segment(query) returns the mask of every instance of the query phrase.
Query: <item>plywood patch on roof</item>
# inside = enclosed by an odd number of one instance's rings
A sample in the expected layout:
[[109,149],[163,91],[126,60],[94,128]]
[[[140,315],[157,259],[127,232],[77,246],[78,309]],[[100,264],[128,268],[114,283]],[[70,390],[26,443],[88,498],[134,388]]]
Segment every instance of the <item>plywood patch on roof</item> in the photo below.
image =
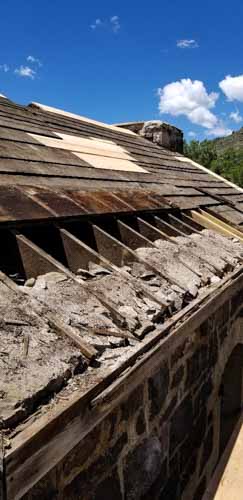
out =
[[98,155],[74,152],[74,154],[91,165],[95,168],[105,169],[112,170],[119,170],[124,171],[135,172],[150,173],[141,167],[137,165],[133,162],[126,159],[121,159]]
[[150,173],[136,164],[136,159],[124,148],[109,140],[96,139],[95,137],[87,138],[79,137],[61,133],[56,134],[57,138],[52,138],[37,134],[27,134],[43,145],[49,147],[67,150],[86,162],[91,166],[95,168],[135,172]]

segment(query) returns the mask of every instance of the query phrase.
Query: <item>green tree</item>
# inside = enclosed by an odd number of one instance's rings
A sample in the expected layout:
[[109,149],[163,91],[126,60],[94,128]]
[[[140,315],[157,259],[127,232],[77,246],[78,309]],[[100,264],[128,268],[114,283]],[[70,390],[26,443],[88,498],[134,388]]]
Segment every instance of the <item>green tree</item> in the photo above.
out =
[[212,161],[216,159],[217,155],[216,150],[212,142],[206,140],[201,142],[193,140],[189,144],[185,143],[184,153],[186,156],[208,168],[210,168]]
[[230,148],[220,153],[217,153],[214,142],[206,140],[201,142],[193,140],[189,143],[184,143],[184,155],[196,162],[200,164],[240,186],[243,187],[243,150],[237,150]]

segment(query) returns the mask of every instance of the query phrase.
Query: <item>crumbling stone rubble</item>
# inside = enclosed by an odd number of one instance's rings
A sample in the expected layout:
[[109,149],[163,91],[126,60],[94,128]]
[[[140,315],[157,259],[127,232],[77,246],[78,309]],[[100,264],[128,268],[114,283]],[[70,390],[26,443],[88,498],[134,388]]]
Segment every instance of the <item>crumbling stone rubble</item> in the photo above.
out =
[[0,404],[1,410],[0,414],[2,426],[12,425],[25,417],[35,409],[41,401],[46,400],[61,389],[74,374],[82,372],[85,368],[85,362],[78,348],[74,346],[70,340],[59,335],[51,328],[45,318],[42,319],[33,312],[27,296],[14,294],[8,287],[1,283],[0,290],[1,343],[0,352]]
[[[103,368],[99,373],[114,369],[136,349],[138,340],[153,333],[160,324],[164,323],[169,316],[181,309],[209,287],[216,285],[227,272],[240,266],[243,258],[243,245],[235,238],[226,238],[208,230],[204,230],[200,234],[155,241],[153,246],[135,250],[137,259],[118,270],[98,265],[90,261],[87,268],[78,270],[76,279],[59,272],[51,272],[34,279],[28,279],[20,289],[26,294],[13,294],[6,285],[0,296],[1,324],[2,331],[0,356],[1,388],[0,393],[2,422],[12,425],[26,417],[45,401],[50,399],[67,385],[74,388],[76,376],[79,380],[84,369],[88,375],[84,379],[94,374],[94,367],[88,367],[78,348],[72,344],[68,337],[62,337],[52,330],[43,313],[43,320],[31,310],[32,301],[40,305],[40,311],[49,311],[60,317],[63,323],[74,328],[85,342],[95,347],[98,353],[97,357]],[[122,328],[113,311],[123,316],[125,322]],[[102,301],[97,298],[102,296]]]

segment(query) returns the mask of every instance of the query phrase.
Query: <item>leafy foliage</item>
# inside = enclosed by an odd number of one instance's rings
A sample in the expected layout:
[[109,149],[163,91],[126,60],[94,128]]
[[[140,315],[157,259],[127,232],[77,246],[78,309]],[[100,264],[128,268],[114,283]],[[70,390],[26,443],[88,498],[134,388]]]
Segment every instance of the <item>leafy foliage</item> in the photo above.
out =
[[193,140],[189,143],[184,143],[184,154],[188,157],[200,164],[240,186],[243,187],[243,150],[230,148],[220,152],[216,150],[214,142],[206,140],[201,142]]

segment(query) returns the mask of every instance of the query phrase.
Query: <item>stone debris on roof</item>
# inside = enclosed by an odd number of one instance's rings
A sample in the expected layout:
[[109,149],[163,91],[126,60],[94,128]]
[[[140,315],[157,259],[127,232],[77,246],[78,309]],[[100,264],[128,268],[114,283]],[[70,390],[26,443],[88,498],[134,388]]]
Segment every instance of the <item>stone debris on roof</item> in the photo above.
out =
[[[156,300],[151,300],[142,293],[139,283],[160,293],[167,299],[171,306],[169,315],[173,314],[206,290],[218,283],[228,272],[241,264],[243,256],[243,245],[235,238],[226,238],[208,230],[204,230],[201,235],[173,238],[174,244],[159,240],[155,242],[154,248],[139,248],[136,254],[142,254],[148,261],[152,261],[158,272],[152,271],[144,264],[134,263],[134,267],[125,265],[120,269],[131,277],[130,281],[123,275],[92,262],[78,283],[60,272],[51,272],[28,281],[18,289],[25,293],[16,294],[2,283],[0,305],[1,311],[2,345],[0,350],[1,392],[1,416],[5,426],[12,427],[32,413],[45,402],[48,402],[68,384],[72,386],[78,376],[78,387],[85,379],[85,373],[93,373],[93,368],[87,364],[79,350],[68,338],[58,335],[45,318],[47,311],[55,312],[68,325],[72,325],[81,337],[99,351],[97,359],[101,365],[101,373],[115,368],[137,348],[138,339],[153,334],[160,325],[165,324],[169,316],[159,306]],[[216,268],[207,264],[199,253],[194,252],[190,267],[196,264],[195,272],[186,267],[185,255],[186,241],[189,242],[189,253],[200,247],[200,239],[205,240],[205,249],[210,244],[207,255],[211,252],[211,244],[217,251],[221,274],[220,279]],[[98,289],[108,301],[112,300],[118,310],[126,319],[126,324],[121,328],[108,309],[91,293]],[[171,283],[160,275],[161,270],[166,271],[170,279],[177,281],[180,285]],[[38,305],[39,315],[34,312]]]
[[50,326],[45,318],[41,318],[33,311],[30,300],[25,294],[18,295],[14,293],[5,285],[1,282],[0,290],[1,339],[0,356],[0,370],[1,386],[0,390],[1,410],[1,420],[4,427],[11,427],[28,416],[42,403],[55,395],[67,382],[74,375],[83,371],[85,366],[85,361],[79,350],[67,339],[57,334]]

